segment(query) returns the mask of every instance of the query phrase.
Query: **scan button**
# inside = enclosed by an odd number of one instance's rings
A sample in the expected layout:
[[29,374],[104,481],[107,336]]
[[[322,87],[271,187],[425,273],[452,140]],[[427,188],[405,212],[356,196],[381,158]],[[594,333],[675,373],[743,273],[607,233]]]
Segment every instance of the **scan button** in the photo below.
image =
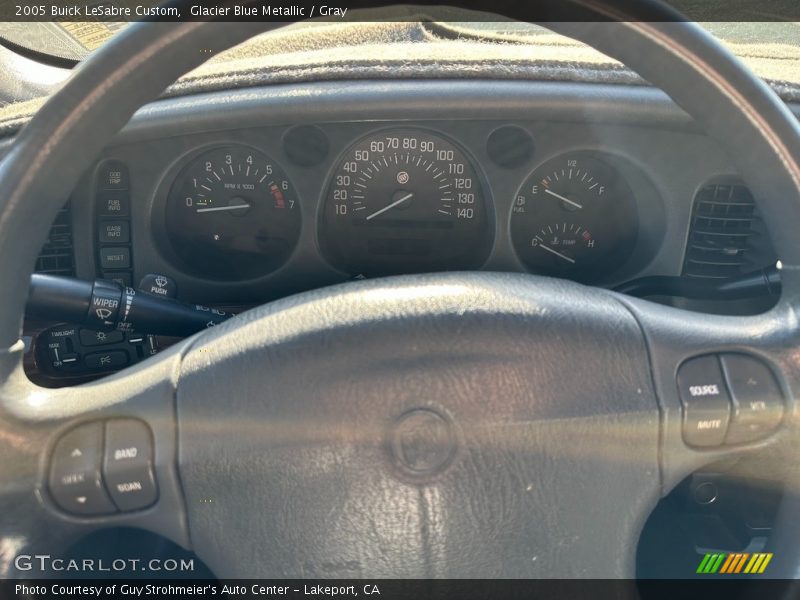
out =
[[103,471],[106,484],[114,502],[121,511],[129,511],[144,508],[154,503],[158,496],[153,464],[153,444],[151,432],[143,422],[133,419],[113,419],[106,423],[106,445],[103,463]]

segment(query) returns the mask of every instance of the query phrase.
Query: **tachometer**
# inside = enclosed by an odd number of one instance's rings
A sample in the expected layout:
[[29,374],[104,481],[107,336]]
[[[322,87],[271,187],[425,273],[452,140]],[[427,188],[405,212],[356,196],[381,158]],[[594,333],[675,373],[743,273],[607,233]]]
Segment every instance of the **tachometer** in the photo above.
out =
[[263,152],[241,145],[230,145],[209,150],[198,156],[182,169],[167,198],[166,223],[169,242],[183,269],[201,277],[225,280],[249,279],[268,273],[284,263],[297,243],[300,227],[300,215],[294,189],[282,168]]
[[480,177],[463,151],[441,136],[424,130],[394,129],[379,132],[362,139],[349,148],[339,161],[329,183],[320,229],[320,240],[325,253],[335,266],[352,274],[372,275],[458,269],[475,267],[485,256],[490,240],[490,229]]
[[588,153],[576,153],[552,159],[535,170],[524,183],[516,196],[511,217],[511,234],[514,247],[521,261],[536,273],[566,277],[586,281],[597,281],[617,269],[629,256],[637,237],[638,219],[635,200],[624,178],[606,162]]

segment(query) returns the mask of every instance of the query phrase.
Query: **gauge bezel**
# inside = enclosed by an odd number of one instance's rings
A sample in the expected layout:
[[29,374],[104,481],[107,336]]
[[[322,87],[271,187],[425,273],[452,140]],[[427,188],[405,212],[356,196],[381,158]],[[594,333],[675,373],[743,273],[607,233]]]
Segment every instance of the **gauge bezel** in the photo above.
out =
[[[439,138],[459,151],[473,172],[481,193],[484,216],[482,231],[478,232],[481,238],[480,242],[471,246],[472,252],[466,259],[470,262],[452,270],[480,270],[486,264],[495,245],[496,236],[497,214],[491,188],[482,165],[471,150],[448,133],[420,123],[408,124],[401,122],[390,122],[384,126],[366,131],[350,138],[329,164],[324,183],[321,187],[316,216],[316,232],[315,239],[318,252],[330,267],[347,276],[361,276],[360,270],[351,268],[336,257],[336,252],[331,248],[330,241],[326,238],[328,221],[327,210],[336,174],[340,172],[346,156],[354,151],[355,147],[371,138],[392,132],[414,131]],[[403,270],[402,273],[417,273],[426,271],[413,269]],[[431,268],[428,272],[433,272],[447,270],[442,268]],[[395,274],[390,268],[384,274]]]
[[[158,183],[151,207],[150,220],[153,224],[153,236],[158,251],[169,264],[179,271],[197,280],[224,284],[253,282],[271,276],[285,267],[291,260],[300,245],[303,229],[303,214],[299,192],[292,179],[292,173],[281,161],[275,158],[275,152],[250,141],[226,138],[193,147],[181,153],[164,171]],[[250,275],[227,278],[214,276],[214,274],[202,272],[190,264],[175,251],[171,238],[167,215],[171,194],[182,173],[201,157],[208,153],[231,147],[264,155],[283,173],[293,193],[296,205],[292,210],[298,223],[294,237],[290,242],[291,248],[279,263]]]
[[[508,242],[520,266],[529,273],[573,280],[594,285],[599,285],[612,281],[621,273],[627,270],[630,264],[635,258],[636,249],[641,245],[642,226],[641,205],[634,190],[639,188],[631,184],[630,175],[638,171],[626,157],[592,147],[572,148],[561,148],[551,154],[539,158],[516,188],[508,213]],[[613,186],[617,191],[622,185],[627,193],[626,201],[631,212],[625,216],[631,226],[635,226],[635,233],[624,239],[615,241],[616,247],[585,268],[548,269],[531,263],[527,258],[520,254],[519,242],[515,237],[514,225],[516,200],[523,190],[528,187],[536,173],[550,165],[573,158],[590,159],[597,162],[613,173]],[[566,222],[586,226],[580,218],[568,218]],[[536,223],[547,227],[550,222]]]

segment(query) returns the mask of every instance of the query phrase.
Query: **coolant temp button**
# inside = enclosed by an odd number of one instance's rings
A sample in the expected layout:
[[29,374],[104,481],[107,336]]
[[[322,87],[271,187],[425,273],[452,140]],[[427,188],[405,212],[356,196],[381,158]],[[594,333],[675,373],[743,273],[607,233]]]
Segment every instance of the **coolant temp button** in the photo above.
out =
[[158,496],[153,466],[153,444],[151,432],[143,422],[133,419],[114,419],[106,422],[106,441],[103,465],[103,473],[106,486],[116,506],[123,511],[142,509],[154,503]]
[[680,398],[683,406],[683,436],[686,443],[693,446],[704,447],[719,446],[724,442],[730,418],[731,400],[723,378],[719,360],[716,356],[708,355],[689,360],[680,366],[677,379]]

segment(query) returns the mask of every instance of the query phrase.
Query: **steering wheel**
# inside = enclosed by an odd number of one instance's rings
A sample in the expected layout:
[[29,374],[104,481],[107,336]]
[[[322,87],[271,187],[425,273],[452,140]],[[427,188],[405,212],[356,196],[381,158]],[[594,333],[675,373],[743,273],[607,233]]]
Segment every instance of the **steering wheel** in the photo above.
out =
[[[761,315],[735,318],[691,313],[564,281],[528,275],[484,273],[425,274],[348,283],[276,301],[188,339],[141,364],[94,383],[54,390],[36,387],[23,375],[20,331],[31,268],[65,194],[132,114],[180,75],[206,60],[198,48],[228,48],[276,24],[140,23],[129,27],[83,64],[19,134],[0,167],[0,417],[0,504],[4,539],[13,541],[13,552],[0,552],[0,573],[19,576],[10,554],[50,552],[97,528],[125,525],[157,532],[192,550],[221,578],[264,577],[634,577],[637,540],[649,512],[683,477],[712,461],[757,450],[775,452],[787,490],[776,529],[770,576],[793,577],[799,573],[798,424],[795,392],[800,384],[799,276],[800,134],[797,122],[773,93],[698,26],[685,22],[644,22],[638,14],[620,12],[610,0],[569,0],[571,8],[624,22],[565,22],[546,25],[618,59],[664,90],[727,149],[757,198],[783,265],[783,295],[776,307]],[[117,419],[137,419],[150,429],[158,501],[149,508],[94,517],[69,515],[57,508],[47,483],[51,458],[61,436],[83,423],[110,423]],[[784,397],[784,417],[776,431],[761,441],[696,449],[684,443],[681,402],[675,377],[681,364],[694,356],[743,352],[769,365]],[[648,1],[645,15],[669,14]]]

